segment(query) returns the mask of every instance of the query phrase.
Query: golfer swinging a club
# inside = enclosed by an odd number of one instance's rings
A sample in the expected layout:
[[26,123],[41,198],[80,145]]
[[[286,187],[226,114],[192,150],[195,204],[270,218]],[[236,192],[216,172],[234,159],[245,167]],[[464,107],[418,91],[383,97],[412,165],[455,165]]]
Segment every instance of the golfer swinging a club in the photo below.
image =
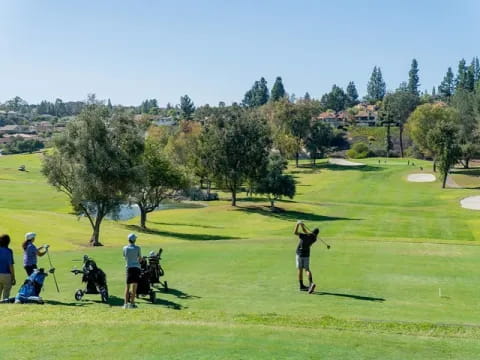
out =
[[[300,291],[308,291],[309,294],[313,293],[316,285],[313,282],[313,277],[309,267],[310,248],[312,244],[316,242],[319,231],[316,227],[312,232],[308,231],[308,230],[302,221],[297,221],[295,228],[294,234],[299,236],[299,242],[296,251],[296,264],[298,275],[298,279],[300,287]],[[305,270],[307,274],[309,282],[309,287],[305,286],[303,282],[303,270]]]

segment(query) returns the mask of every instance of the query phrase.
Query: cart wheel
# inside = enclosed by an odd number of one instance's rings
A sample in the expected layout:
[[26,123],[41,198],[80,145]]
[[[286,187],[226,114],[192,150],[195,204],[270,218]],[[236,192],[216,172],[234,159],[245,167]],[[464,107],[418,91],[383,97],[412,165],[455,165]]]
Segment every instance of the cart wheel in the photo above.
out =
[[163,287],[164,285],[164,291],[167,292],[169,291],[167,290],[169,290],[167,281],[164,281]]
[[82,290],[78,289],[75,293],[75,299],[78,301],[80,301],[82,298],[84,294],[84,292]]
[[149,294],[150,300],[150,301],[152,304],[155,303],[156,298],[156,294],[154,290],[150,290]]

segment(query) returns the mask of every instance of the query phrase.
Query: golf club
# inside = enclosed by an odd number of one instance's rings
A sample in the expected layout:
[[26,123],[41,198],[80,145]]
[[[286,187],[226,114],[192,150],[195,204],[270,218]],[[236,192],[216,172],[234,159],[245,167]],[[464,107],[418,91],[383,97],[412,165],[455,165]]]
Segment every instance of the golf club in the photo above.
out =
[[[327,243],[321,238],[317,236],[318,239],[326,245],[327,249],[330,249],[331,246]],[[304,224],[302,220],[302,223],[309,232],[312,232],[309,227],[305,224]]]
[[55,271],[54,273],[55,268],[53,267],[49,253],[49,251],[48,247],[46,248],[47,256],[49,261],[50,267],[51,268],[49,272],[53,275],[54,280],[56,287],[58,293],[59,291],[59,289],[55,274]]

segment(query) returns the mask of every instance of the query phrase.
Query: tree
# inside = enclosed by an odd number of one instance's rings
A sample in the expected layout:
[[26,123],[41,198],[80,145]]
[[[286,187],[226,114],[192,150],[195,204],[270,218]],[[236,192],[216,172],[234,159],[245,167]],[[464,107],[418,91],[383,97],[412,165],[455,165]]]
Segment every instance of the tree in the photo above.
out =
[[330,92],[323,95],[321,99],[321,103],[326,109],[330,109],[336,112],[338,112],[345,109],[348,100],[347,96],[343,90],[343,89],[334,84]]
[[195,107],[193,102],[188,95],[185,95],[180,98],[180,105],[181,117],[185,120],[191,120],[192,116],[195,111]]
[[469,164],[470,160],[480,153],[480,142],[479,125],[480,115],[476,110],[478,105],[476,102],[476,97],[473,93],[463,89],[458,89],[453,96],[451,102],[452,106],[458,111],[458,139],[462,152],[462,156],[461,158],[463,162],[464,168],[469,168]]
[[42,172],[47,178],[48,182],[60,191],[66,193],[76,214],[80,216],[85,215],[88,219],[93,231],[90,243],[95,246],[100,246],[100,226],[105,216],[109,213],[114,213],[118,212],[120,204],[125,201],[136,183],[140,182],[140,173],[137,166],[139,158],[143,151],[143,137],[136,127],[131,116],[121,113],[109,117],[108,109],[104,106],[93,103],[87,106],[74,121],[69,122],[65,132],[54,140],[54,146],[53,151],[45,156],[42,166]]
[[311,100],[311,96],[310,96],[309,92],[306,92],[303,98],[305,101],[309,101]]
[[359,103],[358,98],[359,96],[355,85],[353,81],[350,81],[346,89],[346,105],[345,103],[346,108],[349,108],[354,106],[358,104]]
[[267,103],[269,99],[269,93],[266,80],[262,77],[259,81],[255,81],[255,82],[251,89],[247,91],[242,102],[244,106],[249,107],[258,107],[263,105]]
[[[403,143],[403,138],[404,126],[410,115],[414,110],[418,104],[418,96],[407,90],[402,90],[400,89],[395,92],[386,95],[382,103],[381,110],[382,118],[387,125],[387,133],[390,134],[390,128],[391,124],[398,124],[399,127],[401,158],[404,154]],[[391,144],[387,143],[388,150],[391,150]]]
[[381,101],[385,95],[386,91],[386,85],[383,78],[380,67],[375,66],[373,70],[369,81],[367,85],[367,101],[374,102]]
[[417,60],[413,59],[411,64],[411,68],[409,72],[409,78],[407,88],[408,86],[408,91],[412,94],[416,96],[419,96],[419,90],[418,90],[420,85],[419,82],[419,77],[418,72],[419,72]]
[[286,93],[282,82],[282,78],[281,77],[277,77],[271,91],[271,95],[270,97],[271,101],[277,101],[285,97]]
[[236,206],[237,193],[242,183],[254,174],[262,173],[266,167],[271,146],[271,140],[269,130],[265,120],[261,118],[258,112],[238,107],[226,108],[220,113],[215,115],[211,122],[205,127],[200,139],[199,155],[205,165],[213,175],[218,185],[230,192],[232,197],[231,202],[232,206]]
[[323,158],[327,150],[331,145],[334,135],[332,127],[328,124],[322,121],[314,121],[311,125],[309,135],[305,142],[306,149],[309,151],[311,159],[313,160],[313,164],[315,167],[316,159],[319,158]]
[[439,95],[449,101],[455,90],[455,81],[453,72],[451,68],[452,67],[449,67],[445,76],[438,88]]
[[444,121],[448,122],[449,121],[457,122],[458,114],[456,110],[441,103],[436,103],[432,104],[428,103],[419,106],[414,110],[408,119],[407,125],[409,130],[409,133],[414,143],[424,155],[424,156],[433,158],[433,164],[434,172],[436,169],[436,161],[437,157],[436,150],[428,140],[428,134],[439,122]]
[[445,188],[447,177],[450,170],[461,157],[461,149],[457,142],[458,129],[453,121],[449,120],[442,120],[436,124],[432,130],[428,133],[427,140],[431,147],[435,152],[438,165],[442,178],[442,188]]
[[147,214],[157,209],[161,202],[166,199],[173,199],[176,192],[187,187],[187,182],[181,171],[172,164],[162,152],[162,147],[159,142],[151,139],[147,139],[144,152],[141,158],[140,165],[142,172],[142,182],[138,184],[133,193],[130,197],[130,201],[137,204],[140,210],[140,224],[141,228],[146,229]]
[[458,71],[456,81],[456,90],[462,89],[468,91],[473,91],[475,84],[475,70],[473,66],[467,67],[465,59],[461,59],[458,66]]
[[257,183],[255,189],[257,193],[267,195],[271,205],[271,210],[275,209],[275,201],[281,199],[284,195],[291,199],[295,196],[296,188],[295,181],[293,176],[284,174],[283,171],[287,168],[288,162],[282,158],[280,154],[275,154],[270,154],[266,171],[264,175]]

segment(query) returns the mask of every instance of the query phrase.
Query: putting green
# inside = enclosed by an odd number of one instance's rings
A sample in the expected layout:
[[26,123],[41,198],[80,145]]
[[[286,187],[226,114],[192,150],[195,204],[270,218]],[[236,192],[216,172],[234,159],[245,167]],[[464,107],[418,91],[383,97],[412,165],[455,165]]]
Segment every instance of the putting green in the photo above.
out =
[[[475,194],[475,190],[455,189],[441,190],[438,182],[423,184],[420,189],[404,181],[412,169],[400,160],[389,159],[389,164],[378,164],[378,159],[366,159],[363,167],[349,168],[323,162],[315,169],[305,167],[289,169],[298,181],[297,196],[293,201],[278,202],[283,211],[272,212],[265,208],[266,200],[259,197],[241,201],[236,209],[226,201],[210,202],[206,208],[162,210],[149,216],[149,232],[140,232],[137,226],[138,219],[122,222],[106,221],[102,228],[103,249],[86,247],[90,233],[88,222],[70,215],[66,197],[47,186],[39,171],[39,154],[25,156],[0,156],[0,232],[10,232],[17,265],[18,279],[22,278],[20,242],[25,231],[36,231],[40,243],[49,243],[61,291],[57,294],[52,278],[47,278],[43,294],[48,303],[43,306],[2,305],[0,309],[5,324],[0,345],[3,359],[101,358],[140,359],[170,358],[174,359],[315,358],[369,358],[418,359],[476,358],[479,350],[480,320],[478,279],[480,275],[479,219],[476,213],[458,207],[460,199]],[[121,252],[127,233],[137,231],[143,253],[164,247],[163,263],[172,292],[158,294],[156,305],[139,299],[139,310],[122,310],[124,267]],[[321,228],[320,235],[332,245],[331,251],[318,242],[312,249],[311,265],[318,291],[311,295],[299,292],[295,278],[294,252],[297,241],[291,232],[297,219]],[[74,300],[73,295],[81,280],[69,272],[86,253],[93,257],[107,274],[112,306],[101,304],[98,296],[87,296],[81,303]],[[16,170],[19,164],[27,165],[28,174]],[[421,167],[428,168],[430,163],[418,162]],[[47,259],[41,258],[40,265],[47,265]]]

